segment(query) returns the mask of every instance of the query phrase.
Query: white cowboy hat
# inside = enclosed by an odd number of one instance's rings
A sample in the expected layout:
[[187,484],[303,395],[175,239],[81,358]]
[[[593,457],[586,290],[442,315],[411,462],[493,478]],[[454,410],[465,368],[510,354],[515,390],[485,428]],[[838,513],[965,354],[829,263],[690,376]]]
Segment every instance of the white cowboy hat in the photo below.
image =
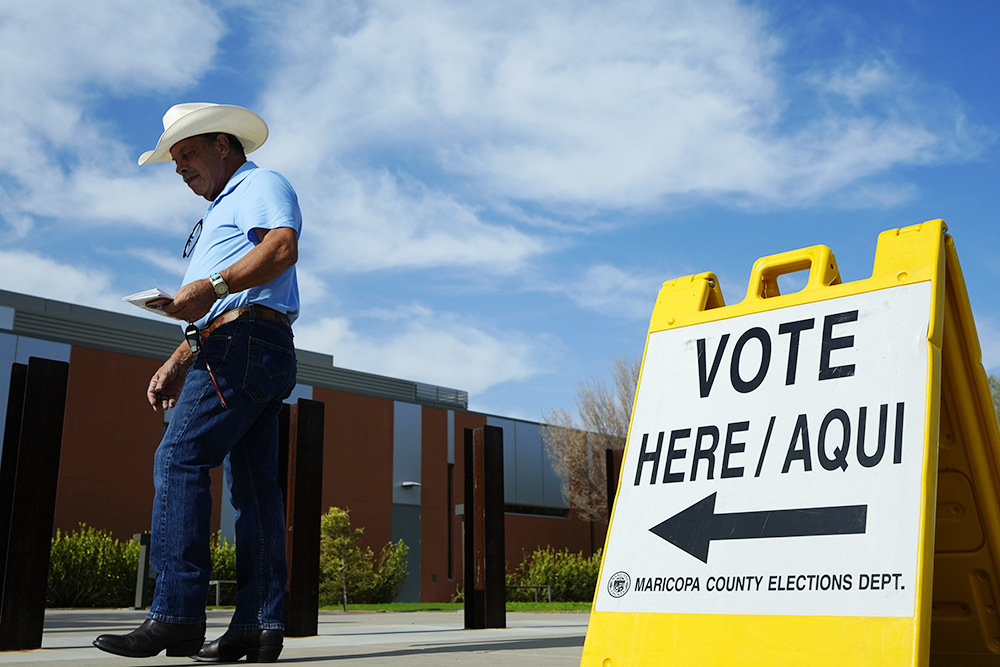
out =
[[259,148],[267,139],[269,129],[261,117],[249,110],[239,106],[208,103],[183,103],[171,107],[163,117],[164,130],[155,148],[142,154],[137,161],[139,165],[168,161],[172,159],[169,151],[174,144],[186,138],[212,132],[234,135],[238,138],[247,154]]

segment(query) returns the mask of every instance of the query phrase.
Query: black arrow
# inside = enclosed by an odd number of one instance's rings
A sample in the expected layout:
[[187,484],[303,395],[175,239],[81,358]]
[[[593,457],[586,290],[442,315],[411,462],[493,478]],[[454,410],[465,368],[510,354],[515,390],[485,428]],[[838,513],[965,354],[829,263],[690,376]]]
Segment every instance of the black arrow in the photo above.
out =
[[764,511],[722,514],[715,514],[716,492],[650,529],[653,533],[707,564],[710,542],[714,540],[724,540],[856,534],[863,534],[866,530],[867,505],[862,505]]

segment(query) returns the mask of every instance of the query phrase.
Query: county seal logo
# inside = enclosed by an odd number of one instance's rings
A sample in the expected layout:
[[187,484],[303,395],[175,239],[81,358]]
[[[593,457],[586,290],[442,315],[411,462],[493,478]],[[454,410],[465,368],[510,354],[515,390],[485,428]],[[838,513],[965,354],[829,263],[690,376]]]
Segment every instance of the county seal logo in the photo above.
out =
[[623,596],[629,591],[631,582],[629,575],[623,571],[620,571],[611,576],[608,582],[608,593],[614,598],[619,598]]

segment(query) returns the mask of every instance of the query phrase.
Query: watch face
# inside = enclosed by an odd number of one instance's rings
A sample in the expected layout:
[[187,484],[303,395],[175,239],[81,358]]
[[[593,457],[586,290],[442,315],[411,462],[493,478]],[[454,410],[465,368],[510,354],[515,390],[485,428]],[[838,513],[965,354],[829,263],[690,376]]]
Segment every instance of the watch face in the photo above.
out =
[[221,275],[222,274],[215,273],[210,276],[210,280],[217,295],[217,298],[221,298],[227,295],[229,291],[227,285]]

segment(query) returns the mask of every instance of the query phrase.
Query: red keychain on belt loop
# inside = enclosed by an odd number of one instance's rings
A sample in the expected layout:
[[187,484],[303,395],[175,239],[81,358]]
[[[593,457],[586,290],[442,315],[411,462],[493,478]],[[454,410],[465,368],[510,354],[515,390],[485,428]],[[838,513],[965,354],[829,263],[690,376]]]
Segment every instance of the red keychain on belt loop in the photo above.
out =
[[196,356],[201,353],[210,377],[212,381],[221,404],[224,409],[228,409],[227,405],[210,365],[201,345],[201,337],[199,329],[195,324],[191,323],[185,330],[185,337],[194,355]]

